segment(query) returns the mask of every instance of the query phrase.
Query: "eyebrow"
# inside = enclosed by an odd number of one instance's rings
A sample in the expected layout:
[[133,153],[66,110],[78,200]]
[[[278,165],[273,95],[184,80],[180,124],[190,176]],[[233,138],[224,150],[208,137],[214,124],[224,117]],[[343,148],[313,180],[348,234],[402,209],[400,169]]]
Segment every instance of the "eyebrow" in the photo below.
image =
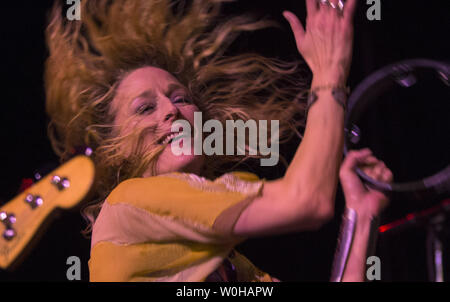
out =
[[132,98],[132,104],[136,99],[141,98],[156,98],[156,94],[151,90],[145,90],[145,91],[136,96]]
[[167,94],[169,94],[173,93],[173,91],[180,89],[184,91],[188,91],[187,90],[183,85],[175,83],[173,83],[168,86]]
[[[138,95],[132,98],[131,104],[134,103],[134,99],[135,100],[142,97],[151,98],[156,98],[156,95],[152,90],[148,89],[150,90],[146,90]],[[184,91],[186,91],[186,89],[183,85],[175,83],[173,83],[169,85],[167,90],[165,92],[166,95],[170,95],[174,91],[180,89],[181,89]]]

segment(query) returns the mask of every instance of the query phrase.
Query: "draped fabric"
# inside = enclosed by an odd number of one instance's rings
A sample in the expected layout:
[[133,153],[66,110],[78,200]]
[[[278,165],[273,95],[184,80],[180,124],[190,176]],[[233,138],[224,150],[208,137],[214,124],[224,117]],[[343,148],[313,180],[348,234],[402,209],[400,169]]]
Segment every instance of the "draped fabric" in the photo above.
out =
[[272,281],[271,277],[258,269],[242,255],[234,251],[234,247],[246,239],[233,234],[233,228],[243,210],[257,197],[261,195],[264,182],[252,173],[244,172],[227,173],[213,181],[193,174],[175,172],[147,178],[136,178],[127,180],[118,185],[106,199],[93,228],[89,265],[91,281],[205,281],[216,280],[211,276],[219,276],[218,271],[223,268],[223,263],[228,263],[227,267],[232,269],[236,281]]

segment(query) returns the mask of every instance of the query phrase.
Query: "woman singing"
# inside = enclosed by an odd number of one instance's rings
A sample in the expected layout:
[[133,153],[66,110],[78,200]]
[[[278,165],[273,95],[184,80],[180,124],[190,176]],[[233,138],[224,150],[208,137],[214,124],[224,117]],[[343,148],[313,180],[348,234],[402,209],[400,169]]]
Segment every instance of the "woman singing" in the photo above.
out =
[[[357,165],[376,180],[391,181],[392,173],[367,150],[351,151],[341,166],[344,133],[345,87],[351,61],[353,33],[352,21],[356,2],[306,0],[308,16],[305,29],[295,15],[287,11],[283,14],[291,26],[300,53],[314,74],[310,90],[299,75],[299,64],[268,58],[252,53],[229,56],[225,51],[239,33],[261,29],[271,25],[270,21],[241,16],[225,19],[219,15],[224,0],[194,0],[189,2],[164,0],[90,0],[82,2],[81,21],[67,21],[59,5],[55,5],[46,34],[49,51],[45,74],[47,110],[51,118],[50,135],[54,149],[64,161],[77,146],[87,145],[92,148],[97,171],[96,190],[100,199],[85,209],[92,232],[90,265],[90,281],[277,281],[233,249],[246,238],[317,229],[333,217],[335,195],[339,175],[344,190],[347,206],[357,218],[352,247],[339,280],[363,281],[371,219],[379,214],[388,200],[381,193],[366,189],[354,172]],[[194,112],[225,124],[226,120],[279,120],[279,137],[287,141],[301,125],[305,127],[302,141],[283,177],[275,180],[260,179],[253,173],[238,171],[222,173],[225,164],[248,159],[251,155],[174,155],[171,146],[177,140],[170,128],[176,120],[184,120],[194,126]],[[308,105],[304,99],[301,95],[309,90]]]

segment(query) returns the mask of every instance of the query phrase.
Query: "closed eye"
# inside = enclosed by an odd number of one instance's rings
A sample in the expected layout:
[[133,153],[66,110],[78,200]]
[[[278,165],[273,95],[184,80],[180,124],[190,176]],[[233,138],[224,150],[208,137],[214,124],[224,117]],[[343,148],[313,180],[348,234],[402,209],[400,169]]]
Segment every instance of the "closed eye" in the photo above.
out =
[[143,104],[137,108],[136,113],[140,115],[145,114],[147,114],[151,112],[155,109],[155,106],[150,104]]
[[188,104],[190,104],[193,102],[190,99],[183,96],[177,96],[176,98],[175,96],[174,103]]

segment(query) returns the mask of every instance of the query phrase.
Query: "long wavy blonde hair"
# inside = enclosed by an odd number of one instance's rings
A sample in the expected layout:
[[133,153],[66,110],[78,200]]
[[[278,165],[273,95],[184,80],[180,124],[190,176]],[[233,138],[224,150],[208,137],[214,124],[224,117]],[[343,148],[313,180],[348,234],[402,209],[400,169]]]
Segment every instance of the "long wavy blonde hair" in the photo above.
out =
[[[280,143],[290,139],[304,123],[302,97],[306,89],[300,62],[286,62],[276,59],[267,58],[255,53],[228,55],[227,50],[240,33],[262,29],[274,25],[274,22],[240,15],[225,19],[221,14],[222,4],[230,0],[196,0],[188,1],[152,0],[84,0],[81,7],[81,21],[70,21],[65,18],[63,9],[57,2],[53,7],[46,33],[49,55],[45,68],[46,108],[51,120],[49,127],[49,135],[53,148],[63,162],[67,160],[78,146],[90,146],[94,151],[92,157],[96,165],[97,176],[96,185],[97,199],[83,211],[90,222],[88,232],[100,209],[102,201],[116,185],[127,178],[138,177],[150,166],[154,165],[161,150],[145,150],[142,146],[143,129],[131,136],[118,138],[114,133],[113,117],[110,113],[110,105],[120,82],[130,72],[142,66],[154,66],[168,71],[187,87],[195,102],[206,118],[218,120],[225,124],[225,120],[280,120]],[[227,163],[241,162],[252,156],[247,155],[208,157],[211,176]],[[122,155],[116,145],[120,142],[130,144],[131,140],[135,151],[132,155]]]

